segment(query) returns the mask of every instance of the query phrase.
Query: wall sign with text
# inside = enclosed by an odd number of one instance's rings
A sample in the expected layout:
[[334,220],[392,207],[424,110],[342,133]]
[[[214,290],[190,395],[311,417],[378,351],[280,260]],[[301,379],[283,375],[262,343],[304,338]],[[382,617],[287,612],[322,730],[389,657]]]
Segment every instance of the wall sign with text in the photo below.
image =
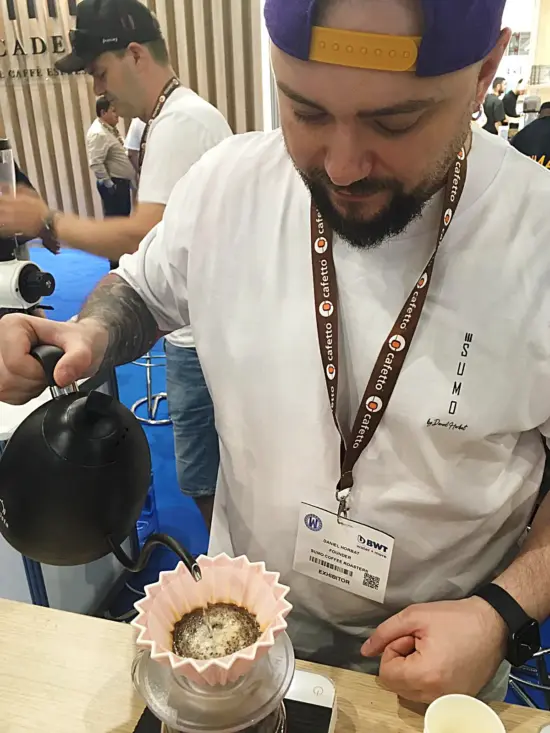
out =
[[512,35],[507,51],[507,56],[529,56],[531,48],[531,32],[514,32]]
[[55,61],[70,51],[70,43],[68,37],[69,29],[73,27],[76,14],[77,0],[0,0],[0,85],[15,85],[57,81],[64,77],[54,67]]

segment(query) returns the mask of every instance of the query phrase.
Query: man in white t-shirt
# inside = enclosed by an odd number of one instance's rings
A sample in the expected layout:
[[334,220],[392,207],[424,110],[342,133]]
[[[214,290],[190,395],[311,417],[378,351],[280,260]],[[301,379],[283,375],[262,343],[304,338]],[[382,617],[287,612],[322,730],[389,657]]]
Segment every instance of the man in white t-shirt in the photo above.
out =
[[139,171],[139,153],[141,145],[141,142],[146,125],[141,119],[136,117],[131,121],[124,143],[128,156],[137,174]]
[[[134,252],[145,235],[161,220],[170,195],[177,182],[204,153],[232,134],[230,127],[221,113],[191,90],[180,85],[168,96],[158,115],[150,123],[140,174],[136,205],[130,217],[116,217],[101,221],[51,211],[44,201],[30,195],[18,194],[17,198],[1,197],[0,224],[5,232],[25,233],[29,237],[37,236],[46,228],[61,241],[74,248],[105,257],[116,263],[123,254]],[[137,0],[84,0],[77,5],[76,30],[73,35],[73,52],[58,62],[57,67],[65,73],[85,69],[93,76],[95,92],[112,102],[119,115],[150,120],[161,96],[175,76],[158,22],[145,6]],[[219,462],[218,438],[215,429],[212,403],[197,356],[190,327],[186,327],[166,337],[168,400],[174,429],[178,481],[182,491],[195,499],[208,525],[210,524]]]
[[[2,197],[0,221],[5,232],[16,231],[35,236],[46,226],[63,242],[71,247],[117,261],[123,254],[134,252],[142,239],[162,218],[167,201],[176,183],[203,154],[232,133],[221,113],[189,89],[179,85],[167,99],[159,115],[151,124],[141,170],[137,207],[132,216],[100,221],[52,211],[44,201],[25,196]],[[139,117],[144,120],[150,119],[164,90],[175,76],[158,21],[139,0],[83,0],[77,6],[76,29],[72,33],[73,52],[56,63],[58,70],[68,73],[85,70],[93,77],[95,94],[111,101],[119,116]]]
[[378,672],[386,686],[405,698],[427,702],[445,693],[466,693],[494,699],[506,693],[507,663],[523,664],[540,646],[538,623],[550,614],[550,499],[544,500],[528,537],[524,534],[537,501],[545,460],[543,437],[550,436],[550,267],[547,172],[497,138],[470,125],[507,47],[511,31],[501,29],[504,1],[441,0],[266,0],[266,15],[281,106],[282,131],[234,137],[204,156],[174,190],[163,221],[90,297],[77,324],[52,324],[17,315],[0,323],[0,399],[21,403],[43,388],[45,378],[28,352],[34,340],[63,345],[67,353],[54,374],[62,386],[107,364],[129,361],[145,350],[158,334],[192,321],[198,352],[214,402],[221,457],[210,549],[263,561],[291,587],[289,629],[298,656]]

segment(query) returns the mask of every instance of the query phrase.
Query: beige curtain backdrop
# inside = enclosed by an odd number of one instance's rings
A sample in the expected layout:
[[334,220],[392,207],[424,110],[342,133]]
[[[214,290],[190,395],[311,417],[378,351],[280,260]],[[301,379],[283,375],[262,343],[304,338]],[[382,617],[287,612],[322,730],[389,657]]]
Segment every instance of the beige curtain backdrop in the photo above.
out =
[[[68,30],[74,26],[75,0],[0,0],[0,135],[11,139],[18,162],[52,207],[82,215],[101,216],[101,208],[93,177],[89,172],[86,155],[85,136],[94,116],[95,99],[90,78],[82,74],[70,78],[54,76],[53,63],[60,56],[59,49],[68,46]],[[141,0],[157,15],[167,41],[174,68],[184,83],[220,109],[236,133],[263,128],[261,41],[261,0]]]

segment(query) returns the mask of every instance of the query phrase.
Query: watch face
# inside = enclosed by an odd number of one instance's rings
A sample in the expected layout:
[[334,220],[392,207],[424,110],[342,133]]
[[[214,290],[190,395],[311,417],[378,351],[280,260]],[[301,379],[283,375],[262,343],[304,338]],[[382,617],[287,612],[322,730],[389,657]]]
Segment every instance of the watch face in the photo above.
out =
[[520,666],[532,659],[535,653],[539,651],[541,647],[540,632],[538,623],[534,620],[530,620],[517,632],[513,636],[511,642],[511,648],[510,661],[513,666]]

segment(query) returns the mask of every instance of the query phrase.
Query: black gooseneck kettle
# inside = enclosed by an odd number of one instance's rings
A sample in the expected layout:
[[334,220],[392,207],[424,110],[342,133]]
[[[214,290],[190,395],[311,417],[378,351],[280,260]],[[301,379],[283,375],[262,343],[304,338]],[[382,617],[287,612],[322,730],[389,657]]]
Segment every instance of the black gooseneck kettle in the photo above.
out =
[[167,546],[179,556],[196,580],[201,579],[199,566],[185,548],[174,539],[164,534],[153,534],[148,538],[136,563],[120,547],[134,529],[146,499],[150,482],[151,460],[148,442],[142,427],[131,411],[111,396],[95,391],[84,394],[74,385],[65,389],[58,388],[53,377],[54,369],[64,352],[56,347],[43,345],[34,348],[31,353],[41,363],[54,399],[39,407],[19,426],[9,441],[0,459],[0,532],[11,546],[30,559],[55,566],[81,565],[101,558],[112,552],[126,569],[136,573],[143,569],[154,547],[159,544]]

